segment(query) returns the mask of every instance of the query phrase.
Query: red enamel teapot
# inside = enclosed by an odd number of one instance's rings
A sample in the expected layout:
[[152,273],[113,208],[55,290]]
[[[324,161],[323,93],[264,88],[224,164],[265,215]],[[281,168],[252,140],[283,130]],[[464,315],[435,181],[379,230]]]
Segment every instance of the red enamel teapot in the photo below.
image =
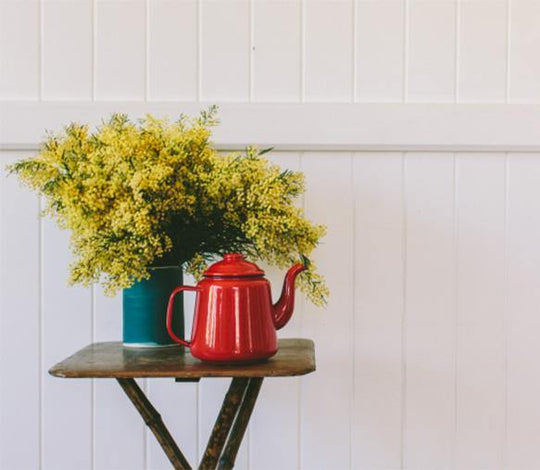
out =
[[[212,265],[204,272],[202,280],[195,286],[178,286],[172,293],[169,300],[167,312],[167,330],[173,340],[191,349],[192,355],[204,361],[215,362],[247,362],[267,359],[277,352],[277,330],[285,326],[292,315],[294,307],[294,285],[296,276],[306,268],[301,264],[296,264],[289,269],[285,277],[282,293],[277,303],[272,304],[270,283],[264,276],[264,272],[256,264],[246,261],[242,254],[225,254],[224,259]],[[196,299],[191,342],[178,338],[172,329],[173,308],[175,295],[182,291],[196,291]]]

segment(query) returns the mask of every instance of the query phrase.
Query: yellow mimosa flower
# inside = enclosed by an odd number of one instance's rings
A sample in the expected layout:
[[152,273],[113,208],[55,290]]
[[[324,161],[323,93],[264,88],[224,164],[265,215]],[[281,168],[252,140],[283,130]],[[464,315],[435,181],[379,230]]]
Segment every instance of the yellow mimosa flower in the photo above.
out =
[[271,164],[257,148],[248,148],[242,153],[220,154],[210,143],[211,127],[217,124],[215,106],[194,119],[182,117],[174,123],[149,116],[137,122],[131,122],[125,114],[115,114],[92,133],[87,125],[70,124],[59,135],[50,135],[37,155],[20,161],[8,167],[27,185],[42,194],[46,202],[44,214],[54,217],[60,227],[71,231],[71,247],[74,258],[71,268],[71,282],[87,285],[101,280],[109,293],[131,286],[135,281],[149,277],[149,267],[182,265],[187,272],[198,277],[216,256],[229,252],[241,252],[255,261],[261,260],[284,268],[301,259],[309,267],[299,278],[300,287],[315,304],[323,304],[329,291],[309,257],[326,229],[309,221],[293,201],[305,191],[303,175]]

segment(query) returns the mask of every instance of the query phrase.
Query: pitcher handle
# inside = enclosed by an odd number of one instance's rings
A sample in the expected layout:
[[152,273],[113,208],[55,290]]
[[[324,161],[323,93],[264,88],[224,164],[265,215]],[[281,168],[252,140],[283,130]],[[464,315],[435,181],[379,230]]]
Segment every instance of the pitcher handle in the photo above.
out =
[[174,303],[174,299],[177,294],[182,291],[196,291],[199,289],[194,286],[179,286],[173,290],[170,296],[167,308],[166,325],[168,332],[170,336],[174,341],[183,345],[189,348],[192,343],[178,337],[174,332],[172,328],[173,311]]

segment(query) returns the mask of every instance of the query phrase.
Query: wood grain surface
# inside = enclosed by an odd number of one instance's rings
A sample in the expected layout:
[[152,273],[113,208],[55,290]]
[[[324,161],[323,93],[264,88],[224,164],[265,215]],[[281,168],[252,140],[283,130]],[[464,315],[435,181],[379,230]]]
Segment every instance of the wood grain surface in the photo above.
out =
[[64,378],[132,378],[155,377],[191,378],[206,377],[273,377],[294,376],[307,374],[315,370],[314,342],[306,339],[281,339],[279,343],[278,353],[267,361],[249,364],[215,364],[201,362],[186,351],[179,347],[148,349],[137,349],[124,347],[121,342],[104,342],[91,344],[49,369],[51,375]]

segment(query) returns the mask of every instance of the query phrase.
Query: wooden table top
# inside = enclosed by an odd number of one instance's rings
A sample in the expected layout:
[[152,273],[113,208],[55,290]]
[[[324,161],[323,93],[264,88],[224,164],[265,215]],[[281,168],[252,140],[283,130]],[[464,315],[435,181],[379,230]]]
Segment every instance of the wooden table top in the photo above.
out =
[[139,349],[124,347],[121,342],[109,342],[93,343],[57,364],[48,371],[51,375],[64,378],[124,378],[169,377],[185,379],[192,379],[206,377],[278,377],[303,375],[315,371],[314,341],[306,339],[280,339],[278,354],[262,363],[232,365],[205,363],[197,359],[180,347],[156,348],[143,348]]

